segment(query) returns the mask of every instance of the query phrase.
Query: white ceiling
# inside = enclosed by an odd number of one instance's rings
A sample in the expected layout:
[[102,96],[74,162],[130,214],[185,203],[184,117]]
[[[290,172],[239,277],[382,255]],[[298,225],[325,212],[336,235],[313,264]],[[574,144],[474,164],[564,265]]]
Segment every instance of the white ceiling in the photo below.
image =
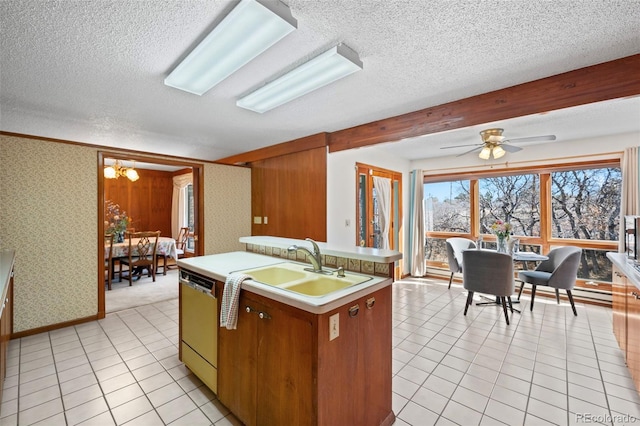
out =
[[[0,130],[171,155],[213,160],[324,131],[330,132],[464,98],[575,69],[640,53],[640,0],[512,1],[414,0],[287,0],[299,28],[202,97],[164,86],[164,78],[237,2],[216,0],[164,1],[69,1],[5,0],[0,1]],[[384,145],[392,154],[411,159],[463,153],[465,149],[440,150],[441,146],[480,142],[478,132],[487,127],[504,127],[506,138],[556,134],[559,143],[577,138],[640,131],[640,98],[579,107],[469,128]],[[365,69],[340,81],[262,115],[235,106],[235,99],[341,41],[359,53]]]

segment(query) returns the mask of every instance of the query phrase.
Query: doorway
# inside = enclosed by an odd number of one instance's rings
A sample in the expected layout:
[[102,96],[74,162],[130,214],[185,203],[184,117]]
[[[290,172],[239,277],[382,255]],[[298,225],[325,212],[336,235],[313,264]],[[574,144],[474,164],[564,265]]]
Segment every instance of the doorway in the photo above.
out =
[[[137,231],[160,230],[163,237],[177,238],[173,229],[182,226],[171,219],[173,209],[179,204],[172,204],[174,184],[190,172],[193,177],[188,185],[181,183],[180,193],[187,198],[180,197],[186,210],[179,220],[188,223],[190,231],[188,242],[185,252],[185,256],[195,256],[203,253],[204,242],[203,190],[203,164],[193,163],[186,161],[162,159],[140,155],[102,151],[98,153],[98,260],[99,264],[98,291],[98,316],[103,319],[107,312],[106,294],[103,263],[105,250],[102,240],[108,225],[105,221],[106,204],[123,203],[123,210],[129,209],[127,214],[134,220],[127,225]],[[117,160],[123,167],[134,168],[140,176],[139,180],[130,182],[125,175],[118,179],[105,179],[104,168]],[[140,298],[143,285],[129,287],[127,282],[126,289],[122,288],[119,292],[130,291],[132,298],[132,305],[140,305],[141,301],[154,297]],[[177,290],[177,273],[175,269],[165,276],[161,273],[156,275],[156,282],[164,282],[164,286],[172,287],[173,281]],[[119,295],[120,300],[114,303],[110,300],[109,306],[122,306],[122,295]],[[145,286],[152,290],[154,286]],[[162,269],[162,259],[159,268]],[[156,291],[161,286],[155,286]]]
[[[356,246],[382,249],[399,250],[403,243],[401,229],[402,207],[402,173],[356,162],[357,178],[356,184],[357,204]],[[401,262],[396,263],[396,277],[401,269]]]

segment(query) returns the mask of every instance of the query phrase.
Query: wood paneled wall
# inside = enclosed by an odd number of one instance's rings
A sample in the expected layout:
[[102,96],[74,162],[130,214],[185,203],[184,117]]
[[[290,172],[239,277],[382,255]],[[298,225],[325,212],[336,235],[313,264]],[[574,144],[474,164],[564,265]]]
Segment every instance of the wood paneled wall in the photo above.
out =
[[140,177],[135,183],[124,177],[116,179],[104,179],[104,186],[105,200],[110,200],[120,206],[121,210],[125,211],[133,222],[129,225],[139,231],[161,231],[161,236],[171,237],[171,212],[173,181],[173,173],[161,171],[136,169]]
[[[267,235],[301,239],[308,237],[318,241],[326,242],[326,177],[327,155],[326,147],[321,147],[265,159],[251,163],[252,173],[252,218],[259,217],[262,223],[252,223],[252,235]],[[266,216],[267,224],[263,223]]]

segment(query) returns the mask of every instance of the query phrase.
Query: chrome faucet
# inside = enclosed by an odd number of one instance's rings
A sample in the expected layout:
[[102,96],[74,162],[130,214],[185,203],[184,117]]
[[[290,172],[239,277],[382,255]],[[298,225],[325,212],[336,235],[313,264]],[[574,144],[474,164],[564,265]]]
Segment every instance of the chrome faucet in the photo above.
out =
[[305,241],[310,241],[314,249],[313,253],[308,249],[304,247],[300,247],[296,245],[293,245],[288,248],[288,252],[300,251],[306,254],[309,259],[311,263],[313,268],[309,268],[310,271],[317,273],[331,273],[322,269],[322,262],[321,253],[319,248],[315,241],[310,238],[306,238]]

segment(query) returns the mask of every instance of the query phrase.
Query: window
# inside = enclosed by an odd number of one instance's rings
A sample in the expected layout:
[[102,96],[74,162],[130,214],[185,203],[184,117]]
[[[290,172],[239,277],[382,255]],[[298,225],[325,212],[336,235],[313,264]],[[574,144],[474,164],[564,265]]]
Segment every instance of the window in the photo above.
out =
[[[193,184],[189,184],[183,188],[184,194],[183,193],[184,205],[183,207],[184,211],[184,217],[185,223],[181,225],[184,227],[189,227],[190,232],[194,232],[195,210],[194,205],[193,188]],[[187,244],[186,251],[193,252],[195,248],[195,243],[193,237],[189,237],[187,240]]]
[[446,177],[442,176],[433,177],[434,182],[429,182],[429,177],[425,178],[424,191],[427,265],[434,267],[446,267],[446,252],[443,241],[447,238],[457,236],[475,239],[482,235],[488,248],[495,247],[495,236],[491,235],[490,226],[496,220],[508,221],[513,227],[513,235],[520,239],[520,249],[544,254],[556,246],[573,245],[583,248],[578,278],[587,281],[612,282],[612,265],[606,257],[606,251],[617,251],[620,228],[621,170],[617,160],[606,160],[601,162],[570,165],[548,166],[543,169],[532,169],[503,172],[492,170],[484,174],[461,174],[445,181]]
[[491,234],[490,227],[495,221],[500,220],[510,223],[513,228],[512,235],[521,236],[540,236],[540,209],[539,176],[535,174],[523,174],[517,175],[485,178],[479,179],[480,234]]
[[470,233],[470,203],[469,180],[456,181],[433,183],[428,183],[424,185],[425,219],[425,230],[429,231]]
[[597,240],[618,241],[622,177],[620,168],[595,168],[593,169],[564,171],[551,173],[552,189],[551,193],[552,217],[553,221],[552,234],[553,238],[566,238],[588,240]]

